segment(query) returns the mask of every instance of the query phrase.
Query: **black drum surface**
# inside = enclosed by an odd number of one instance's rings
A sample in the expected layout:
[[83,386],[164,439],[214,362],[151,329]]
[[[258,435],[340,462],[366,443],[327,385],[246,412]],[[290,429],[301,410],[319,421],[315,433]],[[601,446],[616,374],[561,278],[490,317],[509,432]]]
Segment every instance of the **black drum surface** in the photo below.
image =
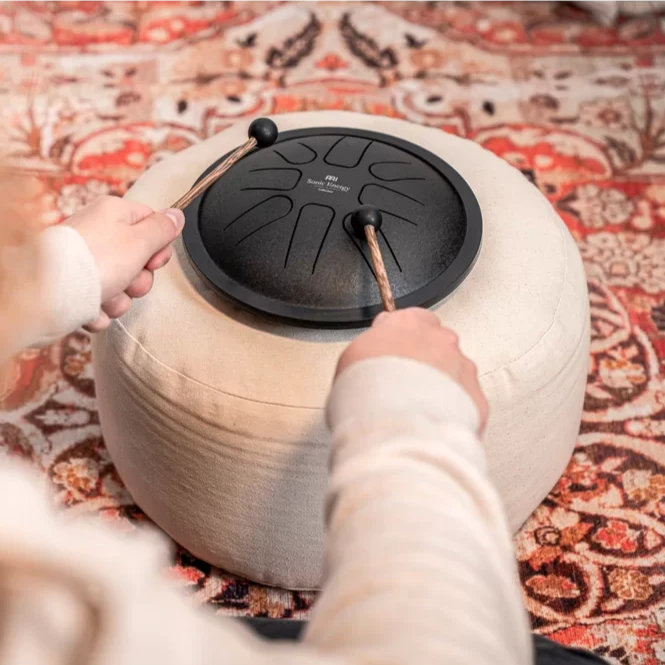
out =
[[[382,134],[343,128],[316,128],[282,132],[274,146],[253,150],[185,209],[184,244],[198,272],[222,295],[240,306],[301,325],[336,327],[357,327],[368,324],[383,308],[366,243],[355,236],[349,225],[351,213],[362,204],[374,205],[383,213],[383,225],[377,234],[398,308],[432,305],[446,297],[461,283],[475,261],[481,243],[482,221],[478,202],[465,180],[441,158],[414,144]],[[206,173],[223,161],[223,155]]]

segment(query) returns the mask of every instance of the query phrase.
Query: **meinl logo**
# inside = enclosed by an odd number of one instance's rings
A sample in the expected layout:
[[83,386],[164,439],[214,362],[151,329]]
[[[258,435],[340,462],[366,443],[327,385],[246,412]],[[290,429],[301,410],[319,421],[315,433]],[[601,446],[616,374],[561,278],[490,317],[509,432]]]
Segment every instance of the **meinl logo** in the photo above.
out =
[[350,187],[342,184],[337,183],[339,177],[332,175],[327,175],[321,180],[314,180],[310,178],[307,179],[307,184],[314,186],[320,191],[326,193],[343,192],[345,193],[350,191]]

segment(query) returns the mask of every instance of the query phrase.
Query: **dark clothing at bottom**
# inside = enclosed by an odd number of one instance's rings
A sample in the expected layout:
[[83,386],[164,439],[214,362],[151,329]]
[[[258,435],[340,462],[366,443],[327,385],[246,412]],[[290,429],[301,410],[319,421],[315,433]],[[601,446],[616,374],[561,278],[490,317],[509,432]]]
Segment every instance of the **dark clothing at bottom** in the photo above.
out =
[[[584,650],[566,647],[541,636],[534,634],[535,665],[608,665],[607,661],[592,653]],[[298,640],[306,625],[305,621],[282,619],[244,618],[240,619],[247,624],[256,632],[265,638],[273,640],[285,640],[294,641]]]

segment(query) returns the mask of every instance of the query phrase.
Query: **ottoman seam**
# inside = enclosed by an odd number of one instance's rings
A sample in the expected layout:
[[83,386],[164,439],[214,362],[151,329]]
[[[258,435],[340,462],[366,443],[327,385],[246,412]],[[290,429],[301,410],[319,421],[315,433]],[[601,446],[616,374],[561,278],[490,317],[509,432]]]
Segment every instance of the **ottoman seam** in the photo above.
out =
[[324,411],[324,407],[293,405],[250,398],[239,395],[211,386],[181,372],[167,365],[153,355],[134,337],[129,332],[122,322],[116,319],[113,322],[122,328],[128,338],[149,358],[166,370],[198,385],[219,394],[252,403],[284,408],[301,409],[316,411]]

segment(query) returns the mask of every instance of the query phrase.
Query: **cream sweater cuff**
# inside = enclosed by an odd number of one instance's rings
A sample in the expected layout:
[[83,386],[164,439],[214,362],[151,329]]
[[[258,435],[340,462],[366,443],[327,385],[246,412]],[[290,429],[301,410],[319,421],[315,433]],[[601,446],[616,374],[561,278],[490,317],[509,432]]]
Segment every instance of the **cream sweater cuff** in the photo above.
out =
[[460,385],[443,373],[426,364],[400,357],[381,357],[358,362],[344,371],[336,381],[328,402],[327,413],[328,426],[334,431],[348,421],[366,421],[404,416],[424,418],[433,422],[455,424],[476,432],[479,426],[479,413],[473,401]]
[[50,228],[41,233],[38,239],[41,262],[42,276],[41,302],[43,311],[37,344],[46,344],[67,334],[96,318],[100,312],[101,302],[101,287],[99,273],[94,259],[85,241],[75,229],[64,225],[59,225]]

